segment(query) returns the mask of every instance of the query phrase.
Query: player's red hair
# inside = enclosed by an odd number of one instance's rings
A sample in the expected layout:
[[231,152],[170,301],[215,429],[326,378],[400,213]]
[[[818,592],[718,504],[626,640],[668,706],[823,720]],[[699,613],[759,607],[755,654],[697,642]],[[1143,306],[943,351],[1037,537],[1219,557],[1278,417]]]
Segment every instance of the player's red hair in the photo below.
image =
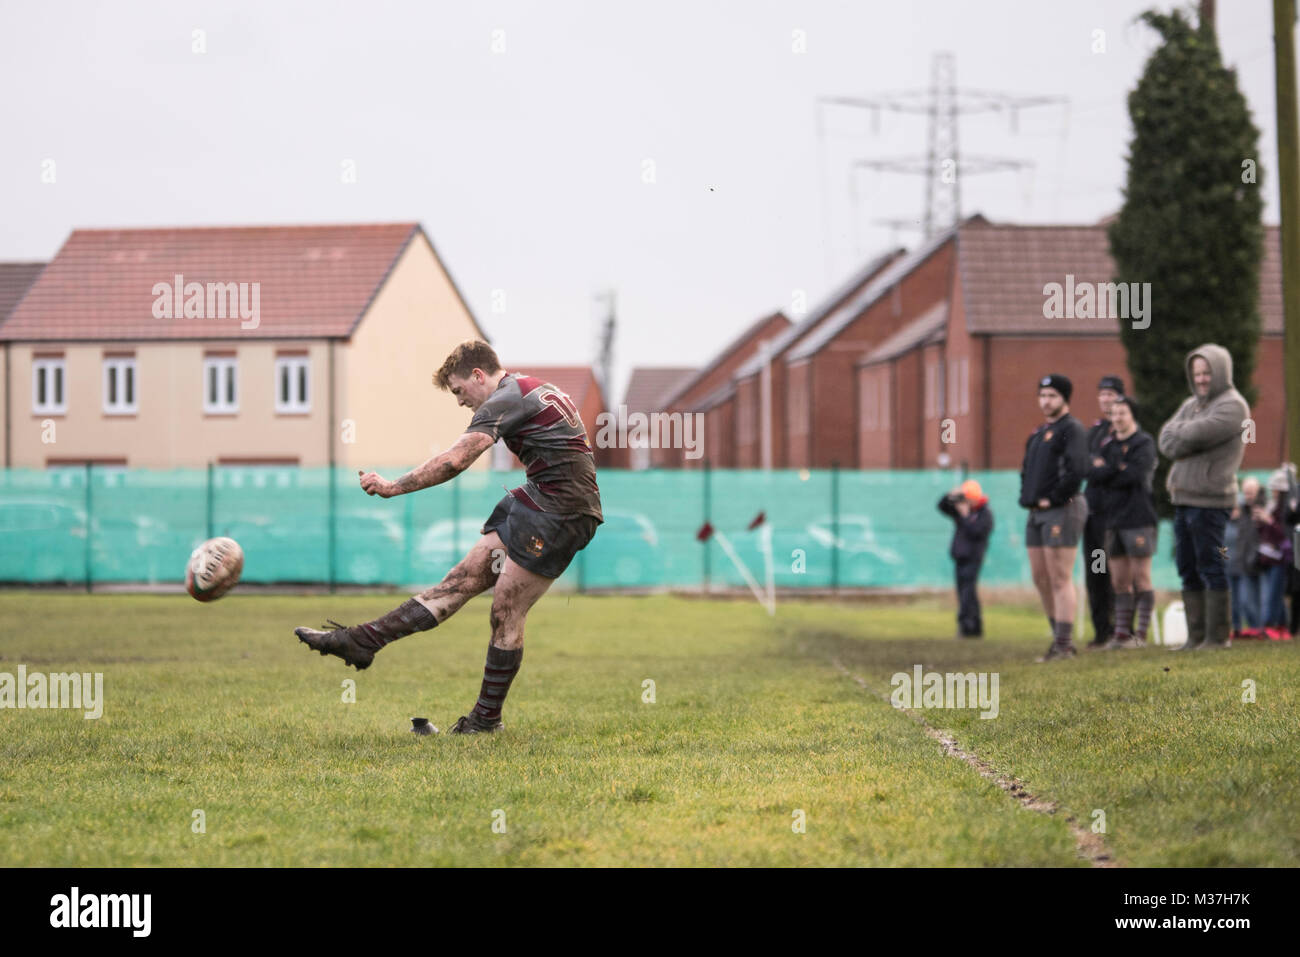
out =
[[488,374],[496,373],[501,367],[496,353],[488,343],[480,340],[466,340],[457,346],[434,375],[433,381],[440,389],[447,391],[450,387],[449,378],[453,375],[462,379],[468,378],[474,369],[479,369]]

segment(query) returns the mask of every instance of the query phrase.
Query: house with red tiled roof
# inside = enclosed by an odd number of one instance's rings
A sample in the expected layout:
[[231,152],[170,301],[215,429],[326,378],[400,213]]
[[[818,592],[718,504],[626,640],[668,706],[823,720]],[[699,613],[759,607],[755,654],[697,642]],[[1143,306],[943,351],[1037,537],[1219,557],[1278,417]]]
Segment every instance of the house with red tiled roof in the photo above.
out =
[[[570,366],[509,363],[502,359],[502,368],[508,372],[525,374],[551,384],[569,397],[577,409],[586,431],[597,469],[610,465],[613,450],[599,447],[596,440],[599,427],[598,418],[607,408],[603,393],[592,366]],[[498,441],[492,452],[492,468],[505,470],[523,468],[522,463],[505,446],[504,442]]]
[[[696,367],[637,367],[632,369],[622,405],[625,416],[636,414],[648,416],[660,410],[664,399],[699,371]],[[642,469],[649,468],[651,461],[651,450],[647,441],[639,441],[634,444],[629,442],[628,447],[611,450],[610,466],[621,468]]]
[[[734,390],[734,462],[728,463],[741,468],[783,468],[789,466],[789,448],[787,428],[787,357],[792,350],[826,324],[834,322],[844,308],[887,267],[904,255],[905,251],[899,247],[873,258],[798,322],[764,344],[759,353],[738,367],[731,384]],[[725,402],[731,396],[723,392],[718,394]]]
[[662,398],[660,411],[673,415],[699,414],[703,416],[703,432],[702,455],[696,458],[684,454],[682,449],[673,447],[673,440],[663,439],[663,446],[655,448],[656,440],[652,438],[651,464],[657,467],[703,467],[706,461],[716,463],[734,457],[734,388],[732,378],[741,366],[756,355],[764,342],[775,340],[793,324],[782,312],[778,311],[753,321],[701,368],[683,381]]
[[786,460],[789,468],[854,467],[858,460],[859,412],[855,387],[855,362],[930,311],[950,294],[954,259],[949,232],[930,239],[908,254],[891,258],[886,266],[873,272],[871,278],[833,307],[829,316],[787,350],[782,360],[785,366],[785,425]]
[[381,224],[75,230],[0,325],[0,344],[8,374],[0,391],[5,437],[3,466],[33,468],[88,462],[148,468],[198,467],[208,463],[338,465],[376,468],[415,464],[454,442],[464,428],[463,411],[432,385],[432,375],[456,344],[468,338],[487,338],[420,224]]
[[[45,263],[29,262],[0,262],[0,325],[7,318],[24,296],[44,267]],[[9,372],[6,362],[0,356],[0,411],[2,411],[6,392]]]
[[[911,315],[909,321],[855,359],[850,394],[856,413],[854,456],[847,462],[861,468],[919,469],[950,463],[976,469],[1016,469],[1021,465],[1026,437],[1042,422],[1035,398],[1037,378],[1051,372],[1067,375],[1074,385],[1071,413],[1087,424],[1097,419],[1096,384],[1103,375],[1119,375],[1134,390],[1114,314],[1045,316],[1045,288],[1053,284],[1102,289],[1115,277],[1105,222],[1083,226],[995,224],[974,216],[936,239],[932,255],[944,254],[949,267],[945,296]],[[1251,412],[1257,427],[1256,442],[1246,445],[1244,469],[1274,468],[1286,458],[1280,241],[1278,227],[1266,227],[1258,306],[1262,322],[1253,378],[1259,397]],[[1183,355],[1169,356],[1169,375],[1183,380]],[[1161,317],[1156,292],[1153,321],[1177,321],[1172,317]],[[1161,422],[1139,423],[1153,433]]]

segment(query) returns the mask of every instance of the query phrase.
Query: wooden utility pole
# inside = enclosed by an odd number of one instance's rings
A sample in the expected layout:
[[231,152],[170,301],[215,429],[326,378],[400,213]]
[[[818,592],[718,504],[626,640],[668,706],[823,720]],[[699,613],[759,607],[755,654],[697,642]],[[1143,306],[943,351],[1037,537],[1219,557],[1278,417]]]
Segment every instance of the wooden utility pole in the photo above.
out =
[[1280,234],[1284,316],[1284,351],[1283,362],[1287,443],[1286,456],[1293,461],[1300,452],[1300,134],[1298,130],[1296,69],[1294,35],[1296,20],[1296,0],[1273,0],[1279,180],[1280,186],[1281,218]]

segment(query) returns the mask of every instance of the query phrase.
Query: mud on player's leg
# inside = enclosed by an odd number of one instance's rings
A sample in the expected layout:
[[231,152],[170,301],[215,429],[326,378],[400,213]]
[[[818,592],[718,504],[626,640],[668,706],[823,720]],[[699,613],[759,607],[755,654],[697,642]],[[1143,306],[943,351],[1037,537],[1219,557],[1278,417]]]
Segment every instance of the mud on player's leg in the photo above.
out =
[[491,531],[481,537],[460,562],[450,570],[440,583],[422,592],[418,597],[440,623],[460,609],[469,599],[494,586],[507,560],[505,546],[496,531]]
[[496,584],[491,613],[492,645],[502,649],[513,650],[521,647],[523,642],[525,619],[532,606],[547,590],[554,580],[527,570],[507,557]]

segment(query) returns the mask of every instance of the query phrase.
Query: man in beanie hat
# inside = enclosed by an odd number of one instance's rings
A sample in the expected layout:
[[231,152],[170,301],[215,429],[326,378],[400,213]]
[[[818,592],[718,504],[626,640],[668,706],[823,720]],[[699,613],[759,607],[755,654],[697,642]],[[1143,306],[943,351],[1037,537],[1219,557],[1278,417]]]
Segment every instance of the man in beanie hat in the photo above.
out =
[[953,519],[955,527],[949,553],[956,565],[956,586],[958,602],[958,636],[962,638],[982,638],[981,610],[976,590],[977,579],[994,523],[992,513],[987,507],[988,500],[977,481],[970,479],[941,499],[938,504],[939,510]]
[[1194,650],[1206,647],[1226,648],[1231,646],[1225,533],[1226,525],[1236,497],[1236,474],[1244,455],[1243,426],[1250,414],[1248,405],[1232,383],[1232,358],[1224,347],[1209,343],[1190,352],[1185,359],[1185,371],[1192,394],[1159,431],[1158,450],[1173,462],[1165,483],[1175,508],[1175,561],[1182,582],[1188,639],[1182,650]]
[[1068,403],[1073,390],[1069,378],[1053,373],[1038,380],[1038,403],[1046,421],[1028,437],[1021,473],[1020,506],[1029,509],[1025,538],[1032,575],[1052,628],[1053,643],[1038,662],[1074,657],[1077,652],[1071,640],[1076,601],[1072,579],[1073,564],[1087,514],[1087,503],[1079,491],[1088,467],[1087,438],[1082,424],[1069,414]]
[[[1083,534],[1085,580],[1094,632],[1093,640],[1086,646],[1087,650],[1097,650],[1105,647],[1113,635],[1114,599],[1106,560],[1105,543],[1106,520],[1103,511],[1103,489],[1090,480],[1085,491],[1088,512]],[[1101,378],[1098,384],[1098,403],[1101,416],[1087,431],[1088,456],[1091,463],[1104,457],[1104,450],[1114,437],[1114,432],[1110,419],[1112,404],[1125,393],[1121,377],[1109,375]]]

